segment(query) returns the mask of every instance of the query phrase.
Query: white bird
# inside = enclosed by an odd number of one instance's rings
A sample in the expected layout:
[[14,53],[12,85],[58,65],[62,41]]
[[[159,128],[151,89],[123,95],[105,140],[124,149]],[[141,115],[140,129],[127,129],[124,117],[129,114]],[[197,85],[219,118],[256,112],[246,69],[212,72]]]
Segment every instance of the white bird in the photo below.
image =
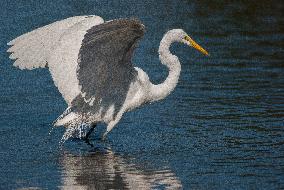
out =
[[156,85],[151,83],[148,76],[142,69],[133,66],[131,62],[132,54],[138,41],[143,35],[145,31],[144,26],[139,20],[133,19],[118,19],[105,22],[100,16],[90,16],[81,16],[71,17],[42,27],[20,36],[8,43],[11,46],[7,51],[11,53],[10,58],[15,60],[13,65],[22,69],[31,69],[48,67],[54,82],[60,92],[68,105],[68,107],[58,119],[54,122],[54,126],[64,126],[68,129],[77,127],[83,124],[91,126],[91,130],[86,135],[86,139],[90,135],[97,123],[101,122],[107,124],[107,128],[103,138],[112,130],[122,117],[124,113],[140,106],[143,104],[160,100],[164,98],[170,94],[176,86],[180,75],[181,67],[178,57],[172,54],[169,49],[171,44],[175,42],[180,42],[195,48],[208,56],[208,52],[191,39],[188,34],[181,29],[174,29],[167,32],[161,40],[158,53],[161,63],[165,65],[169,70],[168,76],[163,83]]

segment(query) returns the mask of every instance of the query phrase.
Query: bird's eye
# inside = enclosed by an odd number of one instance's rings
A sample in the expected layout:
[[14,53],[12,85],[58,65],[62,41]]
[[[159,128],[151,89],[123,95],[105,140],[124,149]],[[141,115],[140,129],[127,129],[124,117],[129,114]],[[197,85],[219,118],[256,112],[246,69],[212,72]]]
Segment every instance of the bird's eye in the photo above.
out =
[[186,35],[184,38],[187,42],[188,41],[190,40],[189,36]]

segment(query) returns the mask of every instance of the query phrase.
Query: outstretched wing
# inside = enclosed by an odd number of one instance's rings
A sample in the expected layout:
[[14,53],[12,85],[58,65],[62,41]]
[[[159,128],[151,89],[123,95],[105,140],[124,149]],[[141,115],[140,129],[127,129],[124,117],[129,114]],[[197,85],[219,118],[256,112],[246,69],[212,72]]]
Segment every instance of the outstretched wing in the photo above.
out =
[[114,112],[120,109],[126,98],[131,82],[135,80],[137,76],[137,72],[134,68],[131,62],[133,52],[138,40],[144,35],[144,25],[137,20],[120,19],[104,23],[90,28],[85,35],[80,49],[77,70],[77,76],[79,83],[81,93],[81,97],[77,97],[72,103],[74,107],[77,107],[80,111],[93,112],[101,111],[102,114],[112,106],[114,106]]
[[78,16],[72,17],[59,21],[50,24],[20,36],[8,43],[11,47],[7,50],[13,54],[9,55],[11,59],[16,59],[14,65],[22,69],[30,69],[48,67],[52,76],[54,82],[60,92],[69,106],[72,100],[79,94],[80,94],[78,82],[76,74],[77,62],[79,51],[86,31],[93,26],[104,22],[101,17],[93,15],[87,16]]
[[66,30],[77,23],[85,20],[88,16],[75,16],[59,21],[50,24],[27,33],[20,36],[9,42],[8,45],[12,46],[6,51],[12,53],[10,56],[11,59],[15,59],[14,65],[22,69],[27,69],[42,68],[47,66],[48,59],[50,55],[53,51],[54,47]]
[[7,51],[12,53],[9,58],[16,59],[14,65],[22,69],[32,69],[48,66],[55,84],[66,101],[69,106],[71,106],[81,112],[95,112],[102,108],[101,112],[108,109],[113,105],[116,110],[119,109],[124,102],[131,82],[135,80],[137,73],[131,62],[132,53],[138,40],[144,35],[144,26],[137,20],[129,20],[125,19],[115,20],[104,23],[102,18],[95,16],[79,16],[70,18],[50,24],[18,37],[7,44],[13,46]]
[[60,92],[69,106],[70,106],[72,101],[76,97],[80,94],[79,83],[76,72],[78,65],[78,58],[80,49],[85,35],[90,28],[96,25],[100,24],[104,22],[102,18],[97,16],[90,16],[85,19],[77,23],[71,27],[66,30],[59,40],[56,45],[53,49],[53,53],[50,56],[48,60],[48,66],[54,82]]

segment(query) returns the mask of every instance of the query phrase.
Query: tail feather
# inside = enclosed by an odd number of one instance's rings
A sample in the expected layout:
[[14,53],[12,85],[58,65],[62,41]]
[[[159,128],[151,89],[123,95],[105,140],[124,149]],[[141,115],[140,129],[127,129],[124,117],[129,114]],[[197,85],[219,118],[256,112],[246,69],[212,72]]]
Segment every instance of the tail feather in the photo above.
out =
[[56,127],[60,126],[64,126],[69,124],[74,123],[74,121],[78,120],[79,116],[79,115],[74,112],[71,111],[73,110],[69,107],[53,122],[53,126],[57,126]]

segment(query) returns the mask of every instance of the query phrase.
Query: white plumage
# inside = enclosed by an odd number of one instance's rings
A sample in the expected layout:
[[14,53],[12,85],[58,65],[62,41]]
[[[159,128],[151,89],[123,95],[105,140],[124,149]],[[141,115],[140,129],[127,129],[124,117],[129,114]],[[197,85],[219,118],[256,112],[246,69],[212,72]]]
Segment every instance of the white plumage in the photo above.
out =
[[144,35],[144,26],[137,20],[122,19],[104,22],[102,18],[97,16],[77,16],[58,21],[20,36],[8,43],[11,47],[7,50],[11,53],[10,58],[15,60],[14,66],[24,69],[31,69],[48,67],[55,84],[68,105],[67,109],[55,122],[56,126],[63,125],[68,128],[69,133],[73,129],[83,124],[95,126],[96,123],[103,122],[107,124],[107,130],[104,136],[118,123],[124,112],[131,110],[145,103],[159,100],[165,98],[175,88],[180,74],[181,68],[178,58],[170,53],[169,48],[173,42],[181,42],[193,47],[208,55],[206,51],[198,45],[181,29],[176,29],[168,31],[162,39],[159,49],[159,57],[161,61],[169,70],[169,74],[166,80],[161,84],[155,85],[151,83],[147,74],[141,69],[133,66],[131,62],[132,54],[138,40]]

